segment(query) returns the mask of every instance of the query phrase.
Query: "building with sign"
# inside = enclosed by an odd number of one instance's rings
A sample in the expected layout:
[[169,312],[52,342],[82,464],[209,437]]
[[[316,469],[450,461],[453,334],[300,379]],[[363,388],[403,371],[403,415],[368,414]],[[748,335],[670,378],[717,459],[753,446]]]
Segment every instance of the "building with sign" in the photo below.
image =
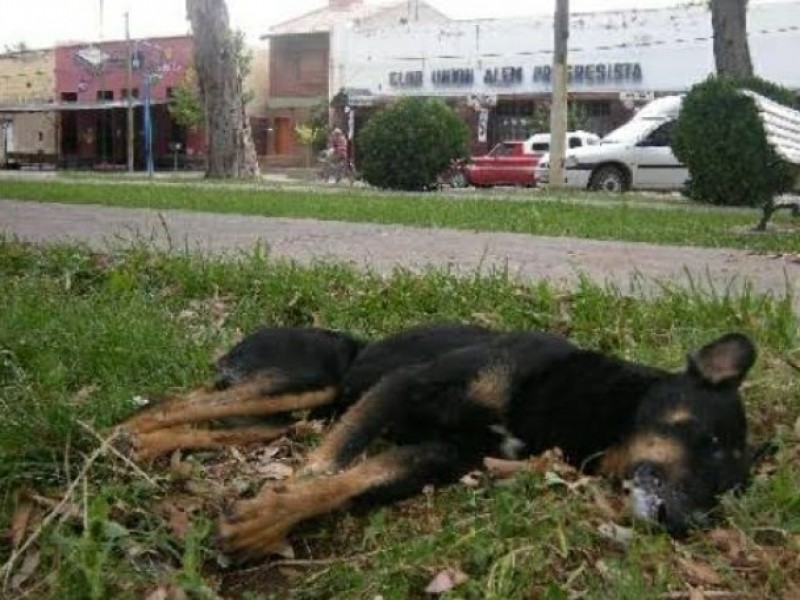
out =
[[[205,135],[201,129],[188,131],[172,119],[167,106],[174,88],[185,84],[192,64],[193,40],[189,35],[141,40],[132,40],[130,46],[124,41],[58,46],[55,51],[55,92],[60,116],[59,127],[59,154],[62,164],[68,167],[125,168],[127,158],[127,109],[129,93],[134,107],[134,161],[137,168],[144,168],[146,151],[145,144],[145,104],[149,103],[153,136],[152,150],[156,167],[169,168],[176,159],[202,164],[205,148]],[[130,55],[132,70],[131,84],[128,83],[128,59]]]
[[360,0],[328,0],[327,6],[275,26],[262,39],[269,40],[269,94],[266,118],[270,135],[267,146],[266,165],[300,165],[305,161],[305,151],[296,141],[295,127],[309,120],[315,110],[327,110],[328,103],[339,88],[331,86],[331,63],[335,58],[331,51],[331,32],[337,27],[344,31],[354,27],[376,27],[385,31],[392,31],[395,26],[403,27],[415,23],[444,23],[450,19],[421,0],[403,0],[384,5],[369,5]]
[[[435,22],[334,28],[331,35],[330,90],[344,90],[351,107],[375,106],[399,96],[412,95],[442,97],[459,109],[474,128],[476,150],[503,139],[520,139],[538,128],[536,110],[547,107],[550,99],[553,27],[552,18]],[[569,96],[579,107],[587,128],[601,135],[628,119],[634,105],[660,95],[685,91],[714,71],[710,12],[703,5],[571,15],[569,46]],[[793,57],[800,54],[800,2],[750,5],[748,27],[751,50],[757,75],[800,91],[800,71],[793,63]]]
[[50,50],[37,50],[21,49],[0,55],[0,166],[8,164],[10,156],[22,154],[37,155],[42,160],[53,157],[56,151],[56,115],[53,111],[39,112],[29,112],[23,109],[30,104],[52,103],[54,91],[54,52]]

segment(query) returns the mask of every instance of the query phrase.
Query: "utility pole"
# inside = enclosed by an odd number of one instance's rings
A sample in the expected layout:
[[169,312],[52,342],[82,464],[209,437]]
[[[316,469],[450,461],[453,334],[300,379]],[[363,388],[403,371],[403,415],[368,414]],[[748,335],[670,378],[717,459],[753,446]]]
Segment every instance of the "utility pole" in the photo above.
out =
[[552,73],[551,115],[550,122],[550,150],[549,187],[557,189],[563,187],[564,181],[564,166],[566,147],[567,115],[568,108],[567,95],[568,72],[567,67],[567,51],[569,31],[569,0],[556,0],[556,5],[554,23],[554,56]]
[[129,27],[129,13],[125,12],[125,34],[127,53],[127,152],[127,170],[132,173],[134,170],[134,117],[132,89],[133,83],[133,55]]

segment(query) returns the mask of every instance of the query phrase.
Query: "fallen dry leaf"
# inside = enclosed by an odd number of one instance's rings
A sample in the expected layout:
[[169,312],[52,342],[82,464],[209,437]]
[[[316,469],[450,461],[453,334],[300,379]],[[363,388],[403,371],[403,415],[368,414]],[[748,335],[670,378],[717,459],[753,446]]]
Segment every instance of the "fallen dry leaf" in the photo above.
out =
[[92,252],[89,256],[89,262],[92,268],[103,271],[110,269],[112,267],[113,261],[112,256],[106,253],[96,252]]
[[688,595],[689,600],[706,600],[706,596],[704,593],[702,588],[694,587],[690,587]]
[[191,527],[190,514],[199,508],[197,501],[192,501],[181,505],[172,500],[164,500],[157,507],[159,512],[165,517],[174,536],[179,539],[183,540]]
[[791,581],[787,581],[786,587],[783,592],[782,600],[800,600],[800,587]]
[[485,457],[483,461],[485,467],[491,477],[497,479],[504,479],[512,477],[519,472],[529,468],[529,461],[511,460],[489,457]]
[[460,480],[461,484],[469,488],[477,488],[481,486],[482,480],[482,473],[479,471],[473,471],[463,476]]
[[23,500],[17,507],[12,517],[8,533],[10,538],[12,547],[17,548],[21,544],[30,524],[34,509],[33,503],[29,500]]
[[778,528],[763,527],[754,529],[751,534],[754,543],[763,546],[785,547],[789,539],[789,532]]
[[311,420],[299,421],[293,425],[294,433],[296,436],[311,435],[319,435],[323,433],[326,427],[325,421],[317,419],[315,420]]
[[558,475],[564,480],[571,481],[578,479],[579,473],[574,467],[567,463],[560,448],[553,448],[529,459],[530,467],[533,472],[543,474],[552,472]]
[[678,557],[677,562],[688,583],[698,586],[704,585],[707,586],[720,586],[723,582],[723,578],[710,566],[704,563],[684,557]]
[[38,551],[29,551],[26,555],[20,567],[11,579],[11,585],[12,589],[18,590],[30,577],[36,570],[40,562],[40,556]]
[[190,478],[195,467],[189,461],[183,460],[180,452],[173,452],[170,457],[169,470],[170,474],[180,480]]
[[441,571],[434,577],[425,589],[425,593],[437,595],[443,594],[453,589],[457,586],[467,581],[468,576],[460,570],[456,568],[449,568]]
[[266,479],[281,480],[286,479],[293,475],[294,470],[290,465],[276,461],[273,461],[266,464],[259,465],[256,469],[259,475],[260,475]]
[[626,502],[619,496],[611,496],[602,492],[596,485],[591,491],[593,501],[595,506],[603,517],[611,521],[615,521],[620,518],[626,512]]
[[560,449],[554,448],[526,460],[512,460],[484,457],[484,465],[491,476],[500,479],[511,477],[520,471],[524,470],[543,475],[550,473],[558,475],[561,480],[570,481],[578,478],[578,471],[566,462]]
[[284,559],[292,560],[296,557],[295,552],[291,543],[287,540],[283,540],[271,548],[270,551],[274,554]]
[[54,510],[60,506],[59,511],[63,519],[69,519],[75,522],[82,522],[84,517],[83,511],[79,505],[73,502],[63,503],[62,499],[55,499],[33,493],[31,493],[30,498],[33,503],[48,510]]
[[184,590],[174,585],[168,585],[166,586],[162,585],[148,595],[144,600],[188,600],[188,595]]
[[94,384],[90,384],[82,387],[74,394],[70,400],[70,404],[74,405],[78,405],[82,404],[92,395],[100,389],[98,385]]
[[599,524],[598,531],[602,536],[623,546],[627,546],[633,538],[634,534],[633,529],[621,526],[611,522]]
[[496,327],[498,318],[495,313],[479,312],[475,312],[471,314],[471,318],[476,322],[481,325],[489,327]]
[[714,545],[730,559],[736,559],[744,555],[744,541],[741,533],[732,529],[716,528],[707,533],[708,537]]
[[167,588],[163,586],[159,586],[159,587],[147,596],[146,596],[145,600],[165,600],[168,598],[169,592]]

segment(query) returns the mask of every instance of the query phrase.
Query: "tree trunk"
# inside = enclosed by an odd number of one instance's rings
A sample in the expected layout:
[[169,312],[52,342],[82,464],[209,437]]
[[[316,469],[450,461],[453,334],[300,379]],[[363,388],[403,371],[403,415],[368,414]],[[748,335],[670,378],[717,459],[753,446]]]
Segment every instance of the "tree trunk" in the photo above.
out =
[[714,40],[713,45],[714,55],[717,74],[737,78],[749,77],[753,75],[753,69],[747,36],[747,8],[748,0],[711,0],[711,11]]
[[208,159],[206,176],[212,178],[251,178],[260,175],[257,158],[244,108],[242,79],[234,36],[229,27],[229,18],[225,0],[186,0],[187,15],[191,23],[194,37],[194,59],[201,96],[207,112],[206,126],[208,134]]
[[758,223],[754,229],[756,231],[766,231],[767,225],[771,217],[775,210],[773,202],[765,202],[762,207],[762,213],[761,218]]
[[554,51],[551,102],[550,129],[550,159],[549,188],[554,189],[560,189],[564,187],[565,173],[564,166],[566,147],[566,136],[568,121],[568,69],[567,65],[568,55],[569,20],[569,0],[556,0],[556,7],[554,19]]

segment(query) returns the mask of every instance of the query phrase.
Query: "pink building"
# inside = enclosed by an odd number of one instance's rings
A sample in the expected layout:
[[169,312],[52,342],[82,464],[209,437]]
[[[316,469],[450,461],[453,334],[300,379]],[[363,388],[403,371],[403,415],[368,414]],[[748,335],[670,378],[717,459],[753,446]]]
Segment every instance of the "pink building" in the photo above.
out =
[[[134,151],[136,168],[143,168],[145,163],[144,132],[144,100],[149,86],[153,132],[153,152],[156,168],[172,168],[176,147],[180,164],[193,163],[202,166],[205,150],[205,134],[201,128],[188,130],[173,121],[166,106],[174,89],[184,84],[192,63],[193,39],[189,36],[131,40],[130,47],[123,41],[57,46],[55,61],[55,77],[56,99],[59,104],[59,152],[61,164],[68,167],[122,168],[126,165],[127,131],[127,109],[129,86],[134,106]],[[130,87],[128,83],[128,60],[131,56],[132,74]]]

